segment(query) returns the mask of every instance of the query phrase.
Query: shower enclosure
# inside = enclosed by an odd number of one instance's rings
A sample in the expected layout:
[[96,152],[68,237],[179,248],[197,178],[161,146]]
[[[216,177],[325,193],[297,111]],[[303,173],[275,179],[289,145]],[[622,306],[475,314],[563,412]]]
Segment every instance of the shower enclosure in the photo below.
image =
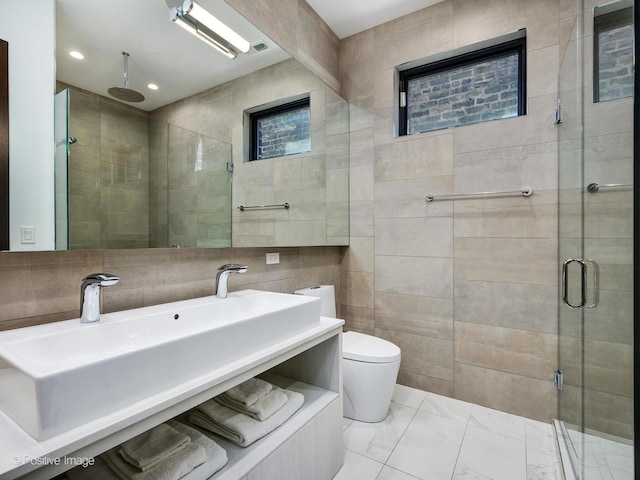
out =
[[634,412],[633,247],[633,166],[634,152],[633,1],[620,0],[605,4],[591,0],[577,0],[573,14],[567,16],[567,22],[572,24],[571,36],[560,58],[558,123],[559,167],[559,250],[562,298],[559,308],[559,402],[557,427],[561,443],[565,445],[563,464],[572,466],[578,479],[634,479]]
[[227,167],[231,159],[231,145],[201,134],[180,128],[157,119],[148,113],[105,98],[65,88],[55,96],[55,137],[56,249],[95,249],[169,247],[229,247],[231,243],[231,175]]

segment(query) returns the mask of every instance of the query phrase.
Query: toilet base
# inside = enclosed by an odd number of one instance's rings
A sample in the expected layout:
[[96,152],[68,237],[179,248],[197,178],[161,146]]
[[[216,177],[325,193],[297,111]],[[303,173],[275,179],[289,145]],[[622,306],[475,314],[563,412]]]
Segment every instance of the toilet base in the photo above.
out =
[[395,386],[400,364],[400,360],[388,363],[368,363],[347,359],[343,359],[343,416],[352,419],[364,422],[373,423],[381,422],[386,418]]

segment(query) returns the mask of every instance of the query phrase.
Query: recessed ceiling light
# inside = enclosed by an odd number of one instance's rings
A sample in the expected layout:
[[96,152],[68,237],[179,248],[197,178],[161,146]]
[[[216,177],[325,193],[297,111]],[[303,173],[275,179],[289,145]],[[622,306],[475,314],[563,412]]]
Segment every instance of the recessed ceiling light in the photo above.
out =
[[72,51],[68,53],[71,54],[69,55],[76,59],[81,60],[85,59],[84,58],[84,55],[81,53],[77,51]]
[[158,85],[151,83],[147,85],[148,88],[152,90],[157,90],[159,89]]

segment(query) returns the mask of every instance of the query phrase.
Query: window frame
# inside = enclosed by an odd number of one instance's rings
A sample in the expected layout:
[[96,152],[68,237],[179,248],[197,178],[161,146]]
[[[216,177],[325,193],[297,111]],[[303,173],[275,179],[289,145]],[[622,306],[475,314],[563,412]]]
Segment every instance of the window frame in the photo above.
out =
[[[503,57],[509,54],[518,53],[518,116],[526,115],[527,82],[526,67],[526,34],[517,38],[489,46],[420,65],[399,71],[398,81],[400,98],[399,103],[398,136],[408,135],[408,109],[406,97],[409,81],[418,78],[443,72],[454,68],[497,58]],[[471,123],[458,126],[471,125]]]
[[[310,96],[305,96],[305,97],[266,108],[249,113],[249,143],[250,147],[249,152],[249,161],[266,160],[266,159],[258,158],[258,121],[261,119],[272,116],[276,114],[283,113],[301,108],[302,107],[307,107],[310,109]],[[309,131],[309,139],[311,136],[311,131]],[[278,158],[276,157],[268,157],[271,158]]]
[[598,103],[611,100],[616,100],[620,98],[630,98],[628,97],[622,97],[606,100],[600,100],[600,79],[599,72],[600,60],[599,49],[600,45],[599,38],[601,32],[627,26],[633,26],[633,7],[624,7],[620,9],[594,16],[593,33],[593,103]]

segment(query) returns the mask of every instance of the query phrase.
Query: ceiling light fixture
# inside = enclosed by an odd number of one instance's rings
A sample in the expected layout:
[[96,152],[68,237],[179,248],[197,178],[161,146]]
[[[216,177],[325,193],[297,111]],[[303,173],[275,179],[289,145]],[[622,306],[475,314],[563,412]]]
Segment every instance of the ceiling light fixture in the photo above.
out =
[[83,60],[84,59],[84,55],[81,52],[77,51],[70,51],[69,54],[72,57],[79,60]]
[[171,8],[170,15],[170,20],[174,22],[199,38],[209,44],[228,57],[232,59],[236,57],[238,51],[242,53],[248,53],[250,49],[250,43],[211,14],[192,0],[184,0],[181,6]]
[[159,89],[158,85],[154,84],[155,83],[151,83],[147,85],[148,88],[152,90],[157,90]]

